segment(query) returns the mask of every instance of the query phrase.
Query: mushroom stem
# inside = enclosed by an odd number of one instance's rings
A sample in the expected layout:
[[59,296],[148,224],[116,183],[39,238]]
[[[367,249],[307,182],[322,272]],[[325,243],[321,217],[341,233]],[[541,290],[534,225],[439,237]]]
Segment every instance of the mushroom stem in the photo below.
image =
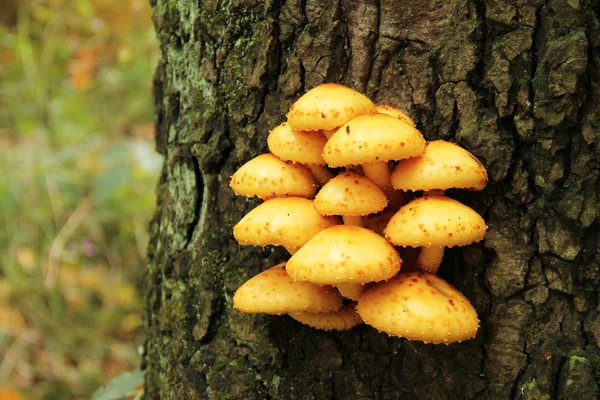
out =
[[363,227],[363,220],[362,216],[343,216],[343,220],[345,225],[351,225],[356,226]]
[[353,300],[358,300],[363,290],[363,285],[358,283],[343,283],[335,285],[335,286],[343,297]]
[[392,187],[390,179],[390,172],[388,162],[379,162],[362,164],[362,167],[364,175],[378,185],[385,194],[389,201],[389,203],[392,207],[399,208],[408,202],[408,195],[404,192],[398,192]]
[[443,246],[431,246],[429,247],[422,247],[416,261],[417,266],[426,271],[432,273],[436,273],[442,261],[444,253],[445,247]]
[[318,183],[322,186],[328,182],[332,177],[333,179],[333,175],[325,166],[321,165],[306,165],[310,170],[312,174]]
[[386,187],[391,189],[390,178],[390,171],[387,162],[379,161],[380,162],[368,163],[362,165],[363,171],[366,177],[370,179],[386,192]]

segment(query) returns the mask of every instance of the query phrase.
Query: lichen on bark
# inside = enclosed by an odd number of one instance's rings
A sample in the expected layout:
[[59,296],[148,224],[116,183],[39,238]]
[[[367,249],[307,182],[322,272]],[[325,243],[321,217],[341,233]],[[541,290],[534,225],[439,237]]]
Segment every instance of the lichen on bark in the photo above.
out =
[[[417,399],[598,398],[600,319],[597,308],[600,277],[599,223],[600,125],[600,6],[589,0],[469,0],[395,2],[391,0],[285,1],[231,0],[227,1],[153,0],[153,15],[162,54],[155,78],[157,150],[166,157],[158,189],[157,212],[151,224],[145,312],[146,343],[144,353],[147,398],[274,399]],[[427,138],[453,140],[478,156],[489,170],[490,183],[482,193],[451,193],[486,217],[490,232],[482,243],[448,251],[439,273],[470,298],[483,321],[475,340],[449,346],[434,346],[390,337],[365,326],[343,333],[323,333],[303,326],[288,317],[244,316],[231,308],[231,295],[245,279],[286,258],[283,250],[240,247],[231,235],[232,226],[258,201],[234,196],[228,186],[229,176],[248,159],[267,150],[265,136],[284,119],[288,107],[303,92],[323,82],[340,82],[364,92],[377,102],[393,104],[409,112]]]

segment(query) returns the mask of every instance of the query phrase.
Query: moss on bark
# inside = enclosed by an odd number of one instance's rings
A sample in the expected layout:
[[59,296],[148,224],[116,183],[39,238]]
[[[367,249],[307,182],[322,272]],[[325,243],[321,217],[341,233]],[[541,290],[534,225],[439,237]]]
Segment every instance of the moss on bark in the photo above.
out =
[[[147,398],[210,399],[418,399],[598,398],[600,323],[597,310],[600,275],[599,227],[600,91],[599,4],[581,0],[468,0],[395,2],[390,0],[284,1],[231,0],[227,1],[154,0],[153,15],[163,55],[155,76],[157,149],[166,159],[158,189],[158,209],[151,226],[145,318],[147,337],[144,356]],[[230,229],[257,201],[234,196],[228,185],[229,177],[242,163],[265,150],[268,131],[280,123],[290,105],[305,90],[335,80],[365,92],[379,103],[390,103],[409,112],[427,138],[454,140],[478,156],[489,170],[490,184],[481,194],[456,192],[457,197],[486,216],[490,229],[484,243],[448,251],[439,273],[469,297],[481,316],[482,326],[476,340],[449,346],[434,346],[391,338],[365,326],[346,333],[325,333],[306,328],[288,317],[244,316],[231,308],[231,295],[245,279],[285,258],[283,250],[240,247],[234,240]]]

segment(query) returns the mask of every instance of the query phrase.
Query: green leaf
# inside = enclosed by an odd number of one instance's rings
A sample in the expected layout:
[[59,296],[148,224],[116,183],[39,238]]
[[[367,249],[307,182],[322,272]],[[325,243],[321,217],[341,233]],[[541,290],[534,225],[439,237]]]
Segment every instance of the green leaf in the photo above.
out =
[[93,393],[91,400],[117,400],[122,398],[138,386],[144,382],[144,371],[140,370],[134,370],[134,371],[121,374],[108,382],[104,387],[100,388]]

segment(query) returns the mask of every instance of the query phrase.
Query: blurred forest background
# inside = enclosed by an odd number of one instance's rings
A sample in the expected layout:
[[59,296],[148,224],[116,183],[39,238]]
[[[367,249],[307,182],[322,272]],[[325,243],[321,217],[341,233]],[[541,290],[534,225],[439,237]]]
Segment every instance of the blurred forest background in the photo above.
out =
[[28,399],[85,399],[111,378],[139,367],[141,338],[141,302],[139,289],[142,278],[147,240],[147,226],[154,210],[155,196],[154,191],[162,160],[154,151],[151,81],[159,54],[147,0],[0,0],[0,375],[0,393]]

